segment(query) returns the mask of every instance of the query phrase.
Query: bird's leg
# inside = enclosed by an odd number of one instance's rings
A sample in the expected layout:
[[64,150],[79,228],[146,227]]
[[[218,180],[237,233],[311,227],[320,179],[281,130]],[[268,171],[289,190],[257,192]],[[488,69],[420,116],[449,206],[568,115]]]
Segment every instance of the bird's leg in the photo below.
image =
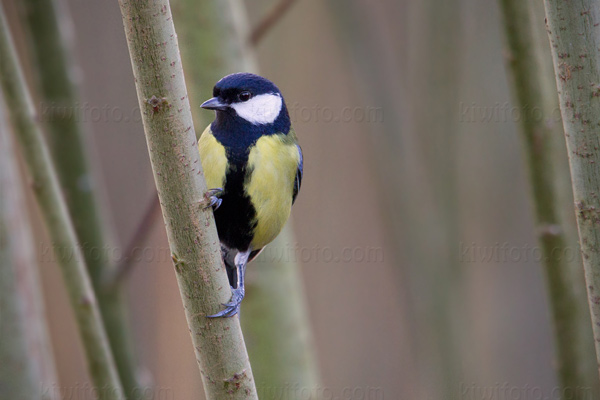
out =
[[206,209],[210,207],[214,207],[214,210],[217,210],[221,204],[223,200],[219,197],[223,195],[223,189],[221,188],[214,188],[208,190],[205,195],[206,201],[209,203],[203,207]]
[[235,257],[235,264],[237,271],[237,288],[231,288],[232,294],[231,300],[225,304],[224,303],[225,309],[216,314],[208,316],[209,318],[230,317],[239,313],[240,305],[245,295],[244,280],[246,267],[251,250],[248,250],[244,252],[239,252]]

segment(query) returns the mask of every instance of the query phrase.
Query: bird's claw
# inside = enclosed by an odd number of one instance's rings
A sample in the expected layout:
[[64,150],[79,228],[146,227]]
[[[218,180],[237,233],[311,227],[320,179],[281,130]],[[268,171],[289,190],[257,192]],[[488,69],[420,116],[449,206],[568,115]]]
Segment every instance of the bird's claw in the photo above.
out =
[[213,315],[207,316],[208,318],[212,318],[231,317],[239,313],[241,303],[243,299],[245,294],[243,289],[236,289],[232,288],[232,295],[231,300],[227,303],[223,304],[225,307],[225,309]]
[[207,199],[208,204],[204,206],[204,210],[208,208],[213,207],[213,210],[217,210],[220,206],[223,200],[219,197],[223,194],[223,189],[221,188],[214,188],[208,190],[205,195],[206,201]]

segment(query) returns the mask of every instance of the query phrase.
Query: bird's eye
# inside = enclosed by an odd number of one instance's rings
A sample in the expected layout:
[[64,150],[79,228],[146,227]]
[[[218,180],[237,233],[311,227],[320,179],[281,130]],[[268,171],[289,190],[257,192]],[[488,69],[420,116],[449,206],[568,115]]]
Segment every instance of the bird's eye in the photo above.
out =
[[244,102],[248,101],[252,96],[250,92],[248,91],[243,91],[238,95],[239,101]]

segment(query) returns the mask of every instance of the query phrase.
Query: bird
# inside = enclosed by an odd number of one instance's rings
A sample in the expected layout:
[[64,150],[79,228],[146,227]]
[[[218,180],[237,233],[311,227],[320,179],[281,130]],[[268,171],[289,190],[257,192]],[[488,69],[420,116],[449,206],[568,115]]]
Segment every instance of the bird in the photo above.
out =
[[282,93],[272,81],[255,74],[242,72],[225,76],[216,83],[213,89],[213,96],[201,105],[202,109],[215,110],[215,119],[204,131],[197,142],[201,163],[208,188],[205,201],[205,208],[212,207],[232,295],[231,299],[222,310],[208,318],[231,317],[239,313],[241,303],[245,295],[244,282],[246,267],[280,232],[288,219],[301,186],[303,173],[303,157]]

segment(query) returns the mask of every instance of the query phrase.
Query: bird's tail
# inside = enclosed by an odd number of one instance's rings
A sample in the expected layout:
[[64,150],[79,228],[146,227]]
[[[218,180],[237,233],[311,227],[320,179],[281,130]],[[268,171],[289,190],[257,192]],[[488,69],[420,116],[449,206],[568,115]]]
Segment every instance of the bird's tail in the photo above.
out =
[[231,287],[237,288],[237,269],[235,265],[235,256],[237,253],[237,251],[228,248],[222,245],[221,248],[222,257],[225,264],[228,278]]

